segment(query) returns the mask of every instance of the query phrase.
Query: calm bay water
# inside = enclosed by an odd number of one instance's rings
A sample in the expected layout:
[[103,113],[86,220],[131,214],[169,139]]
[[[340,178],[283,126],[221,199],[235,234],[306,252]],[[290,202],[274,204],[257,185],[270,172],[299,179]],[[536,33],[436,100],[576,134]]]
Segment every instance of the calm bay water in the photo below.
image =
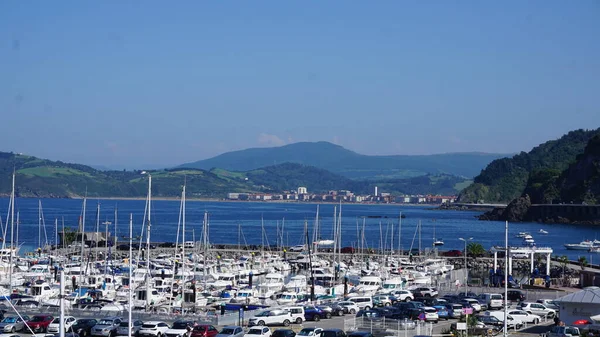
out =
[[[387,248],[391,240],[391,226],[394,226],[394,248],[398,248],[398,216],[401,211],[407,217],[403,220],[400,240],[402,249],[419,248],[419,234],[415,235],[418,222],[421,221],[421,245],[423,249],[431,247],[434,235],[444,240],[443,250],[464,249],[464,244],[458,237],[471,237],[488,249],[493,245],[504,245],[504,222],[478,221],[475,217],[479,212],[440,211],[418,206],[343,204],[342,209],[342,233],[343,246],[356,246],[365,219],[365,247],[379,247],[382,236]],[[261,244],[261,222],[264,222],[266,237],[264,243],[277,244],[277,222],[281,228],[284,221],[283,234],[283,243],[287,245],[303,244],[304,240],[304,224],[307,220],[311,238],[317,205],[298,203],[212,202],[188,201],[186,211],[186,240],[191,240],[193,235],[199,240],[205,211],[209,212],[210,242],[217,244],[238,244],[238,224],[242,229],[241,244]],[[38,224],[38,199],[17,199],[15,211],[20,212],[19,242],[23,244],[21,252],[35,250],[39,241],[53,243],[55,239],[54,219],[58,220],[60,232],[64,216],[65,227],[77,228],[79,217],[82,213],[82,200],[62,199],[41,199],[46,235]],[[568,225],[551,225],[532,223],[519,223],[509,225],[509,240],[511,245],[520,246],[523,240],[514,236],[519,232],[531,232],[538,246],[551,246],[557,255],[566,255],[574,259],[582,254],[594,263],[600,262],[600,254],[565,250],[563,243],[577,243],[585,239],[595,239],[600,232],[600,228],[592,226]],[[135,236],[141,232],[145,205],[145,200],[87,200],[86,231],[96,231],[96,206],[100,202],[100,223],[107,220],[113,222],[108,231],[114,235],[114,209],[118,206],[118,221],[117,234],[118,238],[130,236],[128,230],[129,214],[133,214]],[[157,200],[152,203],[152,227],[151,238],[153,242],[175,241],[180,207],[180,202]],[[322,239],[332,239],[334,204],[320,204],[320,235]],[[9,200],[0,198],[0,214],[5,222]],[[543,228],[550,233],[545,235],[537,233]],[[107,226],[100,224],[100,231],[104,232]],[[383,218],[368,218],[368,216],[380,216]]]

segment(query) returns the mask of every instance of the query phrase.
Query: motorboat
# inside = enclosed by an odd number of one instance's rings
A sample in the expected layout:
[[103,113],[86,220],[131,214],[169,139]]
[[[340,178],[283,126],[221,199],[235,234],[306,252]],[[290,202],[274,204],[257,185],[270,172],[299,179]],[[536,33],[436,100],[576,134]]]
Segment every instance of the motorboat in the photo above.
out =
[[545,229],[540,229],[539,232],[540,234],[544,234],[544,235],[548,234],[548,231],[544,230]]
[[534,244],[535,242],[535,241],[531,235],[527,235],[523,237],[523,241],[527,244]]
[[433,246],[443,246],[444,244],[444,243],[443,239],[436,239],[435,241],[434,239]]
[[565,248],[568,250],[583,250],[588,251],[592,248],[594,248],[594,244],[593,242],[589,240],[584,240],[586,241],[583,241],[578,244],[564,244]]
[[528,232],[520,232],[515,236],[518,238],[525,238],[526,236],[530,236],[530,233]]

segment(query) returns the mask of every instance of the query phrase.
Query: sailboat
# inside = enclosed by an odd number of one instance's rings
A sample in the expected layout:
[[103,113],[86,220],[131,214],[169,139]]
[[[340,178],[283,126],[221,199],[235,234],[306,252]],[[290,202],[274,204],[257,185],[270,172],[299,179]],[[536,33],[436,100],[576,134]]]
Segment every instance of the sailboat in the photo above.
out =
[[439,246],[443,246],[444,244],[444,243],[443,239],[437,238],[435,236],[435,223],[434,221],[433,241],[433,245],[434,247]]

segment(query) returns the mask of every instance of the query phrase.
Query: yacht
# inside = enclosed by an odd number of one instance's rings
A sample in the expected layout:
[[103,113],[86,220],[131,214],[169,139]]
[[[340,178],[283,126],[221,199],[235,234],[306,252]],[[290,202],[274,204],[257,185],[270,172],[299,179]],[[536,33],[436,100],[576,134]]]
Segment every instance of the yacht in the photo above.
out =
[[589,240],[584,240],[586,241],[583,241],[578,244],[564,244],[565,248],[568,250],[584,250],[588,251],[595,246],[593,242]]
[[518,238],[525,238],[526,236],[530,236],[530,233],[528,232],[520,232],[515,236]]
[[443,239],[435,239],[433,243],[433,246],[443,246],[444,244],[444,243]]

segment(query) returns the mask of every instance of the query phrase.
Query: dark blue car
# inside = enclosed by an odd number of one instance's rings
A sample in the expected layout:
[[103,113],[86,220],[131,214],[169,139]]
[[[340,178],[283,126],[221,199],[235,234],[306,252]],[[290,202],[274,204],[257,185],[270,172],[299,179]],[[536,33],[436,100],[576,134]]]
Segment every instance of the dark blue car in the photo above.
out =
[[304,314],[306,320],[318,321],[326,317],[326,312],[321,309],[317,307],[313,306],[305,306],[304,308],[305,314],[305,316]]

